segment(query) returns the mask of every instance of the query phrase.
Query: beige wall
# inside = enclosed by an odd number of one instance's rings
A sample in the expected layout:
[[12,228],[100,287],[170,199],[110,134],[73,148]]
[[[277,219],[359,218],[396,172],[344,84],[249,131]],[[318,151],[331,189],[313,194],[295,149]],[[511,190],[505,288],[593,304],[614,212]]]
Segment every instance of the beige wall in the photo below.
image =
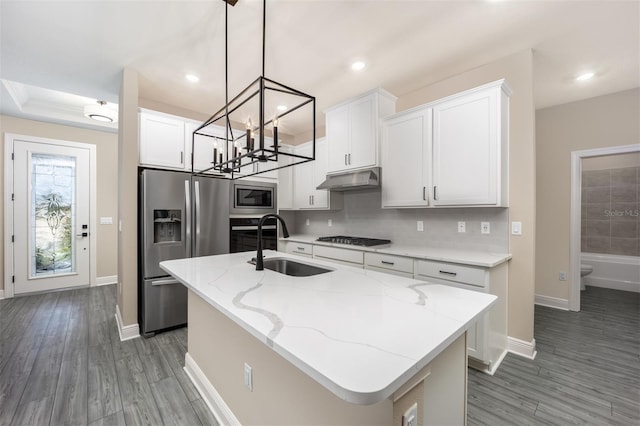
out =
[[122,77],[119,100],[118,167],[118,204],[119,218],[121,230],[118,234],[118,293],[117,297],[119,310],[123,321],[123,326],[138,324],[138,313],[137,304],[138,298],[137,283],[138,279],[137,220],[137,204],[138,200],[137,187],[138,147],[138,76],[136,72],[129,69],[124,69]]
[[537,198],[536,294],[544,296],[568,300],[571,282],[558,280],[559,271],[569,271],[570,253],[570,191],[571,151],[635,144],[640,143],[640,128],[638,118],[640,114],[640,88],[621,92],[539,110],[536,114]]
[[[3,137],[7,133],[92,144],[96,145],[97,167],[97,210],[95,214],[97,230],[97,259],[96,272],[98,278],[115,276],[117,272],[117,228],[116,224],[117,216],[117,176],[116,172],[118,147],[117,137],[115,133],[104,132],[6,116],[0,116],[0,131]],[[0,183],[4,189],[4,149],[0,154]],[[99,225],[100,216],[108,216],[113,218],[114,225]],[[0,229],[0,240],[4,241],[4,208],[0,213],[3,225]],[[0,276],[4,277],[4,266],[3,261],[0,265]],[[0,244],[0,257],[4,258],[4,245]],[[1,289],[5,289],[3,281]]]
[[397,105],[397,112],[496,80],[505,78],[513,91],[510,101],[509,188],[510,207],[509,211],[510,221],[522,221],[523,235],[510,237],[510,251],[513,257],[509,265],[508,336],[529,342],[533,340],[533,324],[535,265],[536,185],[534,120],[532,52],[528,50],[446,79],[422,89],[399,97]]

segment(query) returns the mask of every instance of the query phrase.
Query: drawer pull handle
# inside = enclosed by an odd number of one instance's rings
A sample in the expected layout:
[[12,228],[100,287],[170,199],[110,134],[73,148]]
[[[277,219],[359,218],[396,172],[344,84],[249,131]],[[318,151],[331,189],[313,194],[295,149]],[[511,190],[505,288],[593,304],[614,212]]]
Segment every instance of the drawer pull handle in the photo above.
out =
[[442,274],[444,274],[452,276],[456,276],[458,274],[454,272],[445,271],[441,270],[438,271]]
[[303,247],[297,247],[298,250],[303,251],[306,249]]
[[386,261],[385,260],[381,260],[381,263],[387,265],[394,265],[394,262]]

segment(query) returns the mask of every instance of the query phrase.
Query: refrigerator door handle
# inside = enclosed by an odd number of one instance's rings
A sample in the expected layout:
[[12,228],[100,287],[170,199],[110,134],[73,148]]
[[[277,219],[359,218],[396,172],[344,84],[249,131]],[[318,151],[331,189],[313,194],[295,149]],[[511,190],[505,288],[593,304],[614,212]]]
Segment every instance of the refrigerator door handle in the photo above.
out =
[[199,256],[199,241],[201,232],[200,219],[200,188],[199,181],[195,180],[194,183],[194,219],[195,223],[194,243],[194,256]]
[[187,257],[191,257],[191,207],[190,184],[190,180],[185,180],[185,205],[186,227],[185,231],[186,237],[186,253]]

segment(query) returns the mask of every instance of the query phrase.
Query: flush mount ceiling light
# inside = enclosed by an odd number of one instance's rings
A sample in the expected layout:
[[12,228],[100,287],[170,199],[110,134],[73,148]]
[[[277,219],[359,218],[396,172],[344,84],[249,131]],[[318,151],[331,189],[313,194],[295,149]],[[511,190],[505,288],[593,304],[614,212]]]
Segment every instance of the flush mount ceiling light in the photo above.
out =
[[575,80],[580,82],[583,81],[587,81],[591,79],[595,76],[595,73],[590,71],[582,73],[575,78]]
[[[316,105],[314,97],[265,77],[266,0],[263,0],[262,29],[262,71],[260,76],[231,100],[229,100],[228,45],[228,5],[234,6],[237,0],[224,0],[225,4],[225,105],[193,132],[192,139],[192,152],[202,152],[201,148],[196,150],[195,144],[204,141],[211,142],[211,166],[205,170],[191,170],[194,174],[210,171],[219,172],[232,179],[254,175],[315,160],[315,127]],[[312,155],[307,156],[279,151],[278,128],[283,126],[288,120],[306,123],[312,129]],[[288,156],[290,161],[278,162],[278,156]]]
[[88,118],[101,122],[108,123],[115,123],[117,120],[117,111],[107,106],[107,101],[97,101],[97,105],[86,105],[84,108],[84,115]]
[[199,82],[199,77],[193,74],[186,74],[184,78],[190,82],[195,83]]
[[357,62],[353,62],[351,66],[352,70],[356,71],[360,71],[364,69],[366,67],[366,63],[362,61],[355,61]]

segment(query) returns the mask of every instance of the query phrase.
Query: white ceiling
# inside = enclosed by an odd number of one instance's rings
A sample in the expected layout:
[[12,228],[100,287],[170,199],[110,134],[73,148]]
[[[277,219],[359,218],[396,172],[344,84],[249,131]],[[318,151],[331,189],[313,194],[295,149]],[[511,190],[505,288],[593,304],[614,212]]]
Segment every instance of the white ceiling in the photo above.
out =
[[[534,94],[537,109],[640,86],[640,1],[533,1],[269,0],[267,6],[267,39],[266,76],[317,97],[318,112],[351,96],[378,86],[400,96],[437,81],[525,49],[534,50]],[[55,1],[0,0],[0,79],[85,97],[117,103],[122,68],[129,67],[140,73],[140,94],[143,98],[208,115],[224,105],[224,2],[219,0],[130,1],[112,0]],[[231,97],[260,75],[261,24],[262,0],[240,0],[235,7],[229,7],[229,84]],[[51,101],[49,118],[43,106],[37,113],[25,111],[1,85],[0,113],[63,123],[54,110],[61,108]],[[578,84],[572,78],[585,69],[595,70],[595,79]],[[349,67],[354,58],[367,61],[367,69],[355,74]],[[33,103],[46,104],[51,97],[31,91]],[[202,79],[195,85],[184,80],[185,73],[195,73]]]

